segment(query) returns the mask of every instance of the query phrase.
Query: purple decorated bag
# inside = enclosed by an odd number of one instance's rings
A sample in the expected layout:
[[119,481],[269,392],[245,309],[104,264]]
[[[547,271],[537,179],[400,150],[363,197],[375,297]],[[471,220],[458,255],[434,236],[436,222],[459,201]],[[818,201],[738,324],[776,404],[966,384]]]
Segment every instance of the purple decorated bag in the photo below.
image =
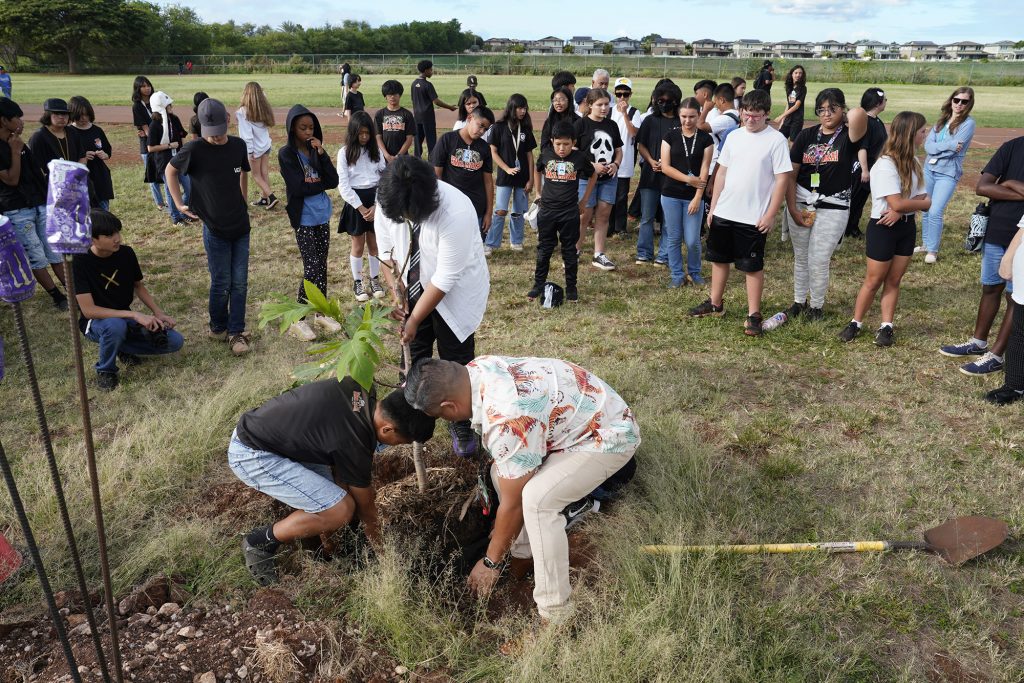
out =
[[12,222],[6,216],[0,215],[0,299],[9,303],[15,303],[28,299],[33,295],[36,282],[33,274],[24,248],[18,239]]
[[49,175],[46,232],[48,242],[54,252],[62,254],[77,254],[87,252],[91,245],[91,225],[88,186],[88,168],[82,164],[61,159],[54,159],[48,163]]

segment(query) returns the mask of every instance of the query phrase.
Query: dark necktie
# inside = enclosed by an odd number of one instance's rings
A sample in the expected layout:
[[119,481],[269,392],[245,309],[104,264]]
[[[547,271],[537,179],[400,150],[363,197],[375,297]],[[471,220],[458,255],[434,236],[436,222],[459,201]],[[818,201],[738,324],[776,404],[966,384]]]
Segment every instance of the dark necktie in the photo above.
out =
[[411,230],[410,255],[409,259],[408,282],[408,301],[410,312],[422,293],[423,289],[420,279],[420,252],[419,248],[420,224],[415,224]]

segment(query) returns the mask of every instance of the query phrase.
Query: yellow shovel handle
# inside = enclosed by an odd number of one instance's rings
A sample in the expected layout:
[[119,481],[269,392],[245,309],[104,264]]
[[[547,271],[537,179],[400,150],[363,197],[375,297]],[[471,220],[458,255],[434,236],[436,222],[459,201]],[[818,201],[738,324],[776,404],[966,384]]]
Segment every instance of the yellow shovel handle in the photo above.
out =
[[649,545],[641,546],[641,551],[648,554],[672,554],[684,552],[715,552],[749,554],[766,553],[790,553],[815,551],[838,552],[856,552],[885,551],[892,548],[892,544],[887,541],[861,541],[857,542],[786,543],[778,544],[719,545]]

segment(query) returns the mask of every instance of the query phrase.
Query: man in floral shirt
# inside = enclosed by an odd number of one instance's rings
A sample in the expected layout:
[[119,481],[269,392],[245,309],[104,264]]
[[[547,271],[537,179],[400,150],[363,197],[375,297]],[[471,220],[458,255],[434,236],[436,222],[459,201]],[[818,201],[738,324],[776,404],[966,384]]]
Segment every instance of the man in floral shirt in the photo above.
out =
[[416,364],[408,376],[405,392],[409,404],[431,416],[454,420],[470,419],[494,459],[491,473],[501,501],[486,554],[474,568],[469,577],[470,588],[485,595],[493,588],[506,564],[506,554],[522,559],[533,557],[535,580],[534,598],[542,619],[559,619],[566,614],[570,595],[568,543],[562,510],[597,487],[630,460],[640,443],[639,429],[631,410],[614,390],[590,372],[574,364],[556,359],[480,356],[465,366],[432,358]]

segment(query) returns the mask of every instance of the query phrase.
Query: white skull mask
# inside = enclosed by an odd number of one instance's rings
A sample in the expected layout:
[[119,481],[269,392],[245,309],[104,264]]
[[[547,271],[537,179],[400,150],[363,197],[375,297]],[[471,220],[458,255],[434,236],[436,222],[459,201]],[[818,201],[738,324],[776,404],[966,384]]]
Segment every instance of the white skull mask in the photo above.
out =
[[607,133],[600,130],[595,131],[589,148],[589,152],[596,163],[607,164],[611,163],[614,157],[614,149],[611,136]]

